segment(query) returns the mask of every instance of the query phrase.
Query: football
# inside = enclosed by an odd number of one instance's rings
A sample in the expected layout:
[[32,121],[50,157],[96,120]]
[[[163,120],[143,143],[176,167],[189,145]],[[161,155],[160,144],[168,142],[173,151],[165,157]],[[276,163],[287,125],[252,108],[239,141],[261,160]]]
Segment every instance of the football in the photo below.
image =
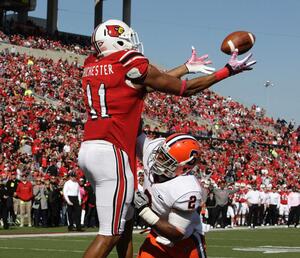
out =
[[238,54],[240,55],[246,52],[252,48],[255,42],[255,36],[253,33],[245,31],[235,31],[228,35],[223,41],[221,45],[221,51],[229,55],[237,48],[239,50]]

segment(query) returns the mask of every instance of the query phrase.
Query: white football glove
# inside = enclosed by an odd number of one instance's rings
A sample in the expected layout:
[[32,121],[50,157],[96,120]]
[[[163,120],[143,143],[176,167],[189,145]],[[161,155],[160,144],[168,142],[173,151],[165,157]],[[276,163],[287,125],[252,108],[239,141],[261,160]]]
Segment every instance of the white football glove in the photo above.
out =
[[185,64],[190,74],[191,73],[198,73],[200,72],[204,74],[212,74],[215,70],[215,68],[206,65],[213,63],[209,60],[205,60],[209,57],[208,56],[207,54],[200,57],[197,57],[196,49],[192,46],[192,55]]
[[244,58],[245,59],[239,60],[237,59],[238,53],[238,49],[235,49],[232,54],[229,61],[226,65],[230,72],[230,75],[233,75],[247,70],[251,70],[254,69],[250,66],[253,66],[256,62],[256,60],[255,60],[248,62],[252,56],[252,53],[251,53]]

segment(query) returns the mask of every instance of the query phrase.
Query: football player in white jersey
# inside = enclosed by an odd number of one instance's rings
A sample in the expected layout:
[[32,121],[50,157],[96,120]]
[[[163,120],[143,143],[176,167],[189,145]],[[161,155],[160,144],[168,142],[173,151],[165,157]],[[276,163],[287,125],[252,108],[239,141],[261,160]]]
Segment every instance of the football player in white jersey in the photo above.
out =
[[151,230],[140,248],[138,258],[153,258],[168,257],[193,258],[206,257],[205,242],[201,218],[199,213],[202,193],[199,182],[195,176],[187,173],[197,164],[200,152],[200,146],[198,141],[194,137],[184,134],[174,134],[166,138],[160,138],[152,140],[147,139],[144,135],[140,136],[138,142],[138,152],[142,158],[144,166],[145,175],[144,184],[144,192],[136,191],[134,202],[139,214],[147,223],[151,228]]

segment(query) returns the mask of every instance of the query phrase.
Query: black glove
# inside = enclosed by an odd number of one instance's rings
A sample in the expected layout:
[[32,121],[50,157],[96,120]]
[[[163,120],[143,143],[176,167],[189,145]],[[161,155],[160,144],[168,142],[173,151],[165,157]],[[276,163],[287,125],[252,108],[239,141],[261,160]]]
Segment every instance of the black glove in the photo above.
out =
[[135,190],[134,199],[134,203],[136,210],[137,208],[138,214],[144,209],[144,208],[149,207],[149,199],[145,193],[144,192],[136,191]]

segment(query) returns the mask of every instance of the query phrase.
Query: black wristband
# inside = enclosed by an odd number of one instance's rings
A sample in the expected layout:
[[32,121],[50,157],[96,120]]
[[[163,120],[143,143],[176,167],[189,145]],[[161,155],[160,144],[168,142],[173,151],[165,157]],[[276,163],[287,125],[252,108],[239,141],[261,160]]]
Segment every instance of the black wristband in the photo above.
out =
[[230,76],[234,75],[235,73],[232,67],[233,66],[231,66],[227,63],[225,66],[229,71]]

